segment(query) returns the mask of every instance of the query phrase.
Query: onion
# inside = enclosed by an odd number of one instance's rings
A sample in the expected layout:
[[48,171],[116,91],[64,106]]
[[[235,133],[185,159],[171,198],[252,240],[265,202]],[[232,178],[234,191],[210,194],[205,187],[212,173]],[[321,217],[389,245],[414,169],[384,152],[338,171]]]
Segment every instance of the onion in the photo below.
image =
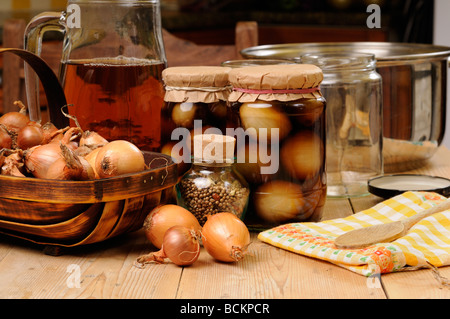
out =
[[4,126],[0,125],[0,150],[5,148],[6,149],[10,149],[12,146],[12,139],[10,135],[6,129],[5,130]]
[[86,146],[93,149],[108,144],[108,141],[99,134],[97,132],[91,131],[84,131],[81,136],[79,145],[82,146]]
[[67,129],[67,130],[64,134],[62,140],[61,138],[61,143],[66,145],[73,150],[77,149],[79,145],[78,141],[82,133],[81,129],[77,127],[71,127]]
[[273,223],[282,223],[294,218],[301,213],[305,208],[305,198],[303,197],[302,186],[295,183],[285,181],[277,180],[263,184],[256,189],[253,196],[254,205],[257,215],[266,221]]
[[211,256],[217,260],[225,262],[233,262],[241,260],[243,258],[250,243],[250,234],[245,224],[234,214],[226,212],[218,213],[217,214],[209,215],[202,229],[202,242],[204,247]]
[[[278,108],[274,103],[262,101],[261,102],[243,103],[239,110],[240,118],[244,129],[254,128],[256,130],[248,130],[249,134],[258,141],[260,137],[260,129],[267,129],[267,143],[271,143],[272,135],[272,128],[279,129],[279,139],[280,141],[286,137],[292,128],[291,122],[286,114],[280,110]],[[266,142],[265,139],[261,142]]]
[[53,143],[48,143],[50,144],[38,145],[33,147],[29,149],[24,152],[24,162],[26,167],[35,177],[40,178],[45,178],[48,168],[56,161],[61,157],[61,152],[60,145]]
[[24,167],[22,160],[23,156],[23,151],[21,150],[11,150],[11,153],[5,157],[3,153],[3,151],[1,155],[2,159],[1,169],[0,174],[3,175],[23,177],[25,177],[24,172],[25,172]]
[[143,227],[146,238],[158,249],[162,248],[163,239],[165,234],[168,229],[174,226],[183,226],[196,231],[200,231],[201,227],[195,216],[189,211],[180,206],[171,204],[157,206],[149,213],[144,221]]
[[[70,128],[69,126],[62,129],[57,129],[56,131],[52,131],[50,135],[48,136],[49,140],[48,143],[54,143],[59,144],[65,137],[65,133],[70,130]],[[67,140],[67,137],[66,138]]]
[[43,143],[41,144],[46,144],[50,142],[53,138],[56,133],[57,135],[58,130],[56,126],[53,123],[49,122],[48,122],[43,125],[42,126],[41,128],[43,136]]
[[90,164],[82,157],[76,156],[74,152],[67,146],[64,144],[60,144],[61,152],[61,157],[57,159],[54,163],[50,165],[44,177],[48,179],[67,180],[87,180],[94,179],[94,172]]
[[100,178],[106,178],[131,173],[139,172],[144,170],[146,166],[143,154],[139,149],[139,148],[130,142],[123,140],[115,140],[102,147],[96,157],[95,170]]
[[186,102],[184,103],[179,103],[175,104],[172,110],[172,119],[174,123],[178,126],[188,128],[188,129],[192,128],[194,123],[194,119],[199,117],[197,113],[199,107],[196,103]]
[[17,134],[17,138],[16,142],[19,149],[25,150],[37,145],[43,144],[44,140],[44,133],[42,130],[42,126],[38,123],[33,121],[29,121],[27,125],[20,129]]
[[95,169],[95,163],[98,152],[100,151],[101,147],[100,147],[93,150],[92,150],[86,155],[84,157],[91,166],[94,172],[95,177],[96,179],[100,178],[98,174]]
[[198,259],[200,252],[200,241],[199,243],[200,234],[193,229],[189,229],[188,227],[180,226],[173,226],[167,230],[164,236],[162,248],[158,251],[154,252],[138,257],[137,262],[141,267],[145,264],[151,262],[163,263],[166,258],[168,258],[175,264],[181,266],[187,266],[193,264]]
[[15,102],[14,105],[19,105],[20,103],[21,109],[19,112],[10,112],[6,113],[0,117],[0,124],[4,125],[8,131],[16,133],[22,128],[27,125],[28,122],[30,121],[28,116],[26,114],[26,107],[20,102]]
[[74,150],[76,155],[85,158],[88,154],[92,152],[92,149],[86,146],[79,146]]
[[[88,158],[86,157],[94,151],[92,150],[98,150],[94,154],[90,155],[90,159],[88,160],[92,167],[95,167],[95,158],[98,151],[101,147],[109,143],[108,141],[99,134],[93,131],[84,131],[80,137],[79,146],[77,149],[77,155],[84,156],[82,157]],[[98,179],[98,174],[96,174]]]
[[318,135],[313,132],[307,131],[303,131],[287,139],[281,148],[280,153],[280,158],[283,165],[291,175],[298,179],[307,179],[314,180],[314,178],[319,171],[323,163],[324,155],[324,146]]

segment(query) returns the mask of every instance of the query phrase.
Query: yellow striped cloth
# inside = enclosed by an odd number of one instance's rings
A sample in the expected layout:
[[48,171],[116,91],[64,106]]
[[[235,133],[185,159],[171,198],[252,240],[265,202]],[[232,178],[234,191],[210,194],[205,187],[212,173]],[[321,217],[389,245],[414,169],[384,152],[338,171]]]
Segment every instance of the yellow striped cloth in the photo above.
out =
[[327,261],[350,270],[361,275],[370,276],[376,273],[388,273],[398,271],[408,267],[427,267],[427,262],[436,267],[450,265],[450,210],[435,214],[422,220],[412,227],[408,234],[390,243],[379,243],[373,246],[355,250],[339,249],[334,246],[335,238],[348,231],[363,227],[395,221],[411,216],[420,211],[438,204],[447,198],[432,192],[406,192],[384,201],[366,210],[357,213],[348,217],[314,223],[310,222],[285,224],[259,233],[258,238],[263,242],[300,254]]

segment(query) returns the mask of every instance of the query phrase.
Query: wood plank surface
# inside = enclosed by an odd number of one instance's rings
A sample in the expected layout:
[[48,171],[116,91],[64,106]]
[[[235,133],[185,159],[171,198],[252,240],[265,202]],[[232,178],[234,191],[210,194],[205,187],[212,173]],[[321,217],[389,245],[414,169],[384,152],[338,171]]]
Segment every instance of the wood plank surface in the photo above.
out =
[[200,258],[200,262],[192,267],[186,268],[181,279],[177,298],[199,298],[203,299],[212,298],[225,299],[229,298],[246,299],[324,299],[331,298],[335,299],[344,298],[386,298],[382,289],[372,289],[367,286],[365,277],[354,275],[350,275],[349,271],[324,262],[289,252],[263,243],[253,236],[253,242],[249,249],[249,255],[239,263],[232,264],[215,262],[209,255],[203,253]]
[[[450,289],[441,287],[429,269],[387,274],[373,278],[367,278],[332,264],[286,251],[261,242],[256,237],[258,233],[252,233],[252,243],[249,248],[249,253],[241,262],[229,264],[215,261],[202,249],[200,260],[188,267],[179,267],[171,263],[147,265],[143,270],[134,266],[134,262],[137,257],[154,249],[145,238],[143,231],[139,230],[101,243],[76,247],[57,257],[44,254],[43,247],[0,234],[0,299],[86,299],[90,298],[107,299],[115,298],[126,299],[186,299],[190,300],[219,299],[344,299],[450,298]],[[323,219],[343,217],[370,207],[383,199],[372,196],[350,199],[327,199]],[[450,150],[442,148],[438,151],[437,157],[432,159],[427,167],[418,169],[413,172],[450,177]],[[442,276],[450,278],[450,267],[443,267],[439,269]]]

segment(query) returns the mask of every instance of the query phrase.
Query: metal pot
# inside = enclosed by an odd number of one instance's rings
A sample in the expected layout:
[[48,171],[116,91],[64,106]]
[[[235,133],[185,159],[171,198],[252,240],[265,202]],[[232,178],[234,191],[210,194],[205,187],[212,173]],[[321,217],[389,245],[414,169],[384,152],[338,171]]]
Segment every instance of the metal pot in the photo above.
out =
[[435,153],[443,138],[445,131],[446,112],[447,70],[449,66],[450,47],[439,46],[424,44],[377,42],[337,42],[335,43],[311,43],[267,45],[252,47],[242,50],[241,53],[245,58],[284,59],[299,61],[301,55],[312,53],[317,54],[333,52],[362,52],[375,54],[378,72],[382,76],[383,84],[383,152],[385,172],[406,170],[421,166]]

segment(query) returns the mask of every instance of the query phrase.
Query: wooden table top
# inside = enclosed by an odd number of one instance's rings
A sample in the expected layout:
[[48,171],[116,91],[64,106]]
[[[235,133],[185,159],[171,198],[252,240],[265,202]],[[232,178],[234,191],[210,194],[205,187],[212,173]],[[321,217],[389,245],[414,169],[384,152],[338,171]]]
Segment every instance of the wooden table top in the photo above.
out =
[[[74,248],[65,254],[57,257],[44,254],[41,247],[16,239],[4,236],[0,236],[0,298],[25,299],[72,299],[76,298],[127,299],[230,299],[373,299],[422,298],[445,299],[450,298],[450,289],[441,287],[429,269],[425,269],[387,274],[370,279],[329,263],[286,251],[261,242],[252,234],[253,241],[249,249],[250,253],[240,262],[231,264],[215,262],[206,252],[202,252],[198,261],[189,267],[179,267],[171,263],[147,265],[143,270],[132,265],[137,257],[153,249],[140,230],[102,243]],[[354,199],[327,199],[324,215],[324,219],[343,217],[370,207],[383,199],[371,195]],[[408,172],[450,177],[450,150],[442,146],[425,166]],[[442,277],[450,278],[450,267],[439,268]]]

